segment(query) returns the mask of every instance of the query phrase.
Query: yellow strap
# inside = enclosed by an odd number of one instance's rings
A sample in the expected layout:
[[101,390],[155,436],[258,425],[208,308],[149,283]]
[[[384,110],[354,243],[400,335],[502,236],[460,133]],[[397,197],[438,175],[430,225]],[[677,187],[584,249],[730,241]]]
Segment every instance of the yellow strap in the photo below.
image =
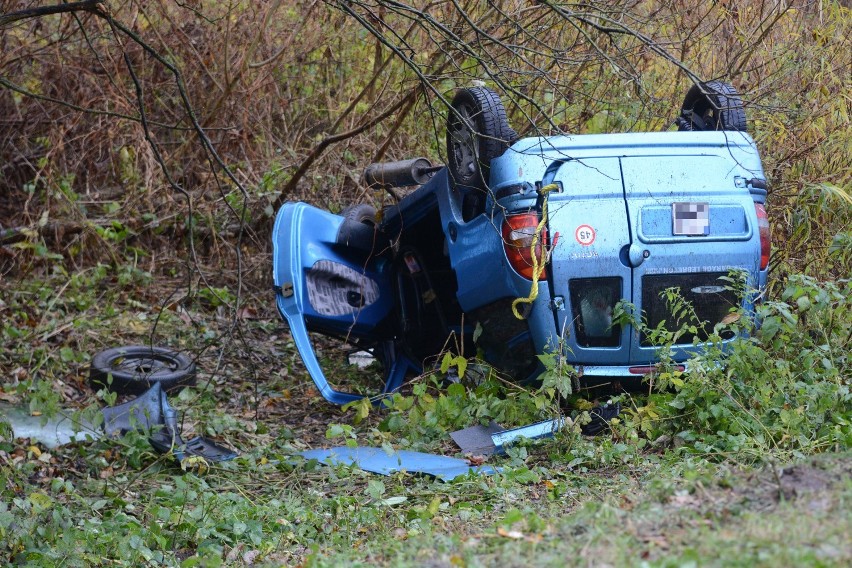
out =
[[519,304],[532,304],[536,299],[538,295],[538,283],[545,267],[547,251],[543,245],[540,257],[536,253],[536,248],[540,240],[542,231],[546,225],[548,216],[548,194],[552,191],[557,190],[559,186],[556,184],[550,184],[543,187],[538,191],[543,196],[542,213],[542,217],[535,231],[531,245],[531,256],[533,269],[531,290],[529,296],[515,299],[512,304],[512,310],[515,317],[521,320],[525,319],[518,309]]

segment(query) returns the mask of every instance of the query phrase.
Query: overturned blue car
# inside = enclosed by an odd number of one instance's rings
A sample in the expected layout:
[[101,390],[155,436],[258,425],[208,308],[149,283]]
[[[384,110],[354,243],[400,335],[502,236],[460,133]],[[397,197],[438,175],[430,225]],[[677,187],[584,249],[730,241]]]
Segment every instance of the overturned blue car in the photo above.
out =
[[709,81],[690,88],[676,122],[677,131],[519,138],[509,125],[499,96],[483,86],[460,90],[453,99],[447,123],[447,165],[434,167],[424,158],[370,166],[364,174],[368,184],[391,187],[420,186],[380,212],[365,204],[351,206],[338,215],[303,203],[287,203],[279,210],[273,232],[273,275],[278,309],[289,325],[299,353],[323,398],[340,405],[363,396],[331,387],[314,347],[311,333],[337,337],[382,365],[382,394],[396,391],[407,378],[431,366],[441,351],[470,345],[493,367],[520,381],[533,381],[542,369],[536,354],[560,348],[583,381],[643,376],[657,364],[657,346],[635,326],[612,318],[619,301],[631,303],[647,329],[674,325],[663,291],[675,289],[702,323],[693,332],[679,335],[673,351],[674,361],[685,361],[734,308],[750,309],[754,295],[742,295],[728,285],[731,272],[743,275],[745,288],[759,290],[765,285],[769,255],[769,227],[765,209],[766,183],[758,151],[748,133],[741,99],[729,84]]

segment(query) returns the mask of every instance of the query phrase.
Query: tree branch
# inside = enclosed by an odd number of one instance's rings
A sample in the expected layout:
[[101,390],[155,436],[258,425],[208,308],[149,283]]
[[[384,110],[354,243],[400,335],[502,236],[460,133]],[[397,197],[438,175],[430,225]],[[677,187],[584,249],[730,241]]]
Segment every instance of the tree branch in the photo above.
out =
[[415,98],[416,90],[412,90],[406,96],[401,98],[378,116],[348,131],[337,134],[330,135],[322,139],[302,162],[299,167],[281,191],[272,206],[276,209],[283,205],[287,198],[295,189],[298,182],[329,145],[355,136],[378,124],[396,112],[410,100]]
[[95,11],[105,0],[84,0],[82,1],[57,5],[32,8],[0,15],[0,27],[2,27],[21,20],[55,14],[82,11],[87,11],[91,12]]

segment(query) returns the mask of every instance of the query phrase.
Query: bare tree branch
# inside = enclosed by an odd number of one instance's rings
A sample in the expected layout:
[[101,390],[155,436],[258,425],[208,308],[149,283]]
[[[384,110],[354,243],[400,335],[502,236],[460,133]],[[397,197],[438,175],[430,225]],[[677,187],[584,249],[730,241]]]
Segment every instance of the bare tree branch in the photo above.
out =
[[416,90],[412,90],[376,117],[348,131],[327,136],[319,142],[302,162],[299,167],[282,189],[273,204],[273,208],[278,209],[293,192],[301,179],[328,146],[355,136],[373,127],[395,113],[416,96]]
[[54,14],[82,11],[93,11],[97,9],[98,5],[102,4],[105,0],[85,0],[77,2],[32,8],[0,15],[0,27],[22,20],[37,17],[41,17]]

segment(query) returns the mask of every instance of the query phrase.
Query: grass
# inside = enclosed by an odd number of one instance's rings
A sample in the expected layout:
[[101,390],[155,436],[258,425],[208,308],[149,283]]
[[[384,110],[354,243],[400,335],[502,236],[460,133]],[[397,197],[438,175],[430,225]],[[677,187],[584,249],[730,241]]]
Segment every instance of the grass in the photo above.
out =
[[[575,488],[559,498],[529,499],[537,492],[528,487],[525,500],[504,511],[490,526],[485,523],[460,531],[436,521],[430,532],[398,541],[379,541],[370,544],[365,552],[345,552],[316,560],[317,565],[347,565],[359,562],[399,566],[515,566],[531,563],[542,566],[586,565],[713,566],[843,565],[852,560],[852,547],[847,540],[852,521],[848,506],[852,491],[849,475],[851,455],[845,453],[794,468],[804,476],[821,480],[798,490],[768,470],[745,472],[719,469],[712,475],[705,473],[689,481],[679,478],[676,464],[627,469],[640,477],[632,479],[622,473],[611,477],[595,474],[574,480]],[[597,486],[597,491],[582,491]]]
[[[26,497],[15,499],[0,515],[4,538],[11,543],[14,532],[29,529],[35,541],[17,540],[26,550],[11,559],[34,565],[87,565],[111,560],[132,564],[218,565],[223,560],[228,564],[395,565],[515,566],[534,558],[536,565],[564,565],[566,557],[574,564],[621,565],[646,562],[652,565],[846,565],[852,558],[847,536],[852,528],[848,504],[852,491],[849,476],[852,455],[842,453],[818,464],[830,481],[782,499],[772,474],[764,470],[748,473],[717,468],[684,471],[677,463],[645,463],[578,475],[565,471],[562,463],[538,472],[554,477],[521,483],[512,480],[512,471],[503,477],[463,479],[450,484],[402,475],[381,479],[355,469],[259,464],[256,450],[236,462],[212,469],[204,476],[178,472],[176,466],[155,461],[142,472],[118,472],[112,479],[71,482],[53,477],[45,488],[36,482]],[[39,476],[35,467],[28,477]]]
[[[327,404],[312,388],[287,333],[263,297],[248,299],[237,334],[218,306],[185,297],[163,307],[166,283],[141,274],[121,282],[113,269],[99,268],[68,278],[61,274],[3,284],[0,398],[46,414],[69,408],[91,418],[104,403],[84,382],[91,355],[109,345],[146,343],[153,338],[198,356],[199,384],[170,398],[182,414],[183,436],[208,435],[242,451],[235,461],[218,464],[181,463],[155,453],[141,434],[49,449],[30,440],[14,440],[7,429],[0,434],[0,558],[9,564],[38,566],[143,565],[205,566],[226,565],[426,565],[430,566],[551,565],[849,565],[850,483],[848,364],[841,340],[849,334],[847,286],[793,278],[779,300],[766,304],[763,330],[726,356],[727,367],[699,366],[692,376],[668,375],[672,390],[649,397],[624,397],[625,411],[609,432],[592,439],[570,430],[550,441],[513,447],[506,456],[490,459],[503,473],[446,482],[400,473],[385,478],[347,467],[328,467],[293,456],[303,449],[352,443],[455,454],[446,432],[491,417],[512,425],[526,423],[555,407],[554,390],[506,392],[491,385],[437,391],[428,378],[418,382],[387,411],[346,412]],[[580,419],[583,400],[573,397],[570,415]],[[146,294],[131,293],[144,283]]]

